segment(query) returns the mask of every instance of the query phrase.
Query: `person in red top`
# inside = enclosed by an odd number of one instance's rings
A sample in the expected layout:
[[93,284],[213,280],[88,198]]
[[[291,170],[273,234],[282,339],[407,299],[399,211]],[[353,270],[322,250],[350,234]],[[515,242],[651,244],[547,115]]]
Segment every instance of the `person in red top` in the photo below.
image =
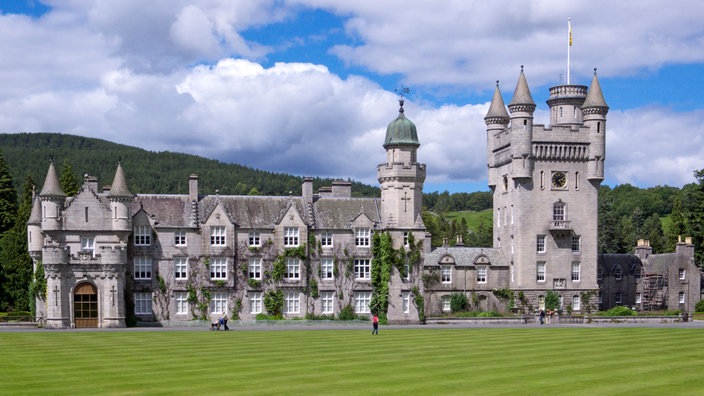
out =
[[375,314],[377,313],[373,314],[372,320],[373,328],[372,335],[378,335],[378,330],[379,320],[377,314]]

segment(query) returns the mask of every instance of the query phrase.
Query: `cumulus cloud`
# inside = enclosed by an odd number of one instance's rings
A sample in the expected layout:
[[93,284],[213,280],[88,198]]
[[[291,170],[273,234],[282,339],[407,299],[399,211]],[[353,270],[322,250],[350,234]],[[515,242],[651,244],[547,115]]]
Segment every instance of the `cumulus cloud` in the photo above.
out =
[[[341,0],[254,1],[218,1],[156,0],[148,7],[136,0],[84,2],[56,0],[51,11],[37,19],[19,15],[0,15],[0,84],[0,131],[54,131],[102,138],[147,149],[186,152],[275,172],[352,179],[376,185],[376,164],[384,161],[383,143],[386,127],[398,114],[397,96],[373,80],[376,75],[395,74],[414,87],[414,95],[406,99],[405,114],[417,125],[421,146],[418,159],[428,165],[427,184],[486,185],[486,136],[484,120],[494,80],[501,79],[505,98],[510,98],[521,62],[529,66],[529,82],[534,93],[549,83],[558,83],[564,62],[566,18],[572,16],[579,49],[574,51],[573,68],[586,80],[593,64],[602,64],[600,76],[627,75],[668,63],[704,61],[704,29],[688,7],[661,8],[656,2],[644,1],[628,5],[603,1],[581,4],[561,2],[452,2],[442,7],[429,3],[411,4],[398,0],[375,3]],[[658,184],[679,185],[693,181],[692,170],[704,168],[703,138],[695,129],[703,114],[701,109],[683,112],[655,105],[644,108],[610,109],[607,136],[607,182],[646,186]],[[270,45],[246,39],[248,30],[287,23],[303,8],[322,8],[341,17],[350,40],[329,49],[343,61],[370,72],[363,75],[345,75],[322,64],[310,62],[265,63],[264,58],[276,59],[276,50],[294,38],[286,35]],[[438,88],[479,93],[476,103],[433,104],[423,99],[422,92]],[[547,122],[546,107],[540,103],[535,122]]]

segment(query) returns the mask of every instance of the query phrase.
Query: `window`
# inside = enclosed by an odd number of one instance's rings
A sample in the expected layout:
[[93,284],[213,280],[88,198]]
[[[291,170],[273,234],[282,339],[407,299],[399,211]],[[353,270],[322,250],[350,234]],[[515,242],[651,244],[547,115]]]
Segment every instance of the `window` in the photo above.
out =
[[486,283],[487,281],[487,266],[477,266],[477,283]]
[[620,292],[616,292],[615,297],[615,303],[617,304],[621,304],[622,302],[622,293]]
[[152,297],[150,292],[135,292],[134,295],[135,314],[152,314]]
[[186,240],[186,231],[184,230],[176,230],[174,234],[174,245],[177,246],[185,246],[187,245]]
[[334,314],[334,292],[321,292],[321,313],[324,314]]
[[320,275],[321,279],[328,279],[326,280],[334,279],[334,259],[332,258],[322,258],[321,261],[321,273]]
[[601,291],[599,292],[598,293],[598,304],[602,305],[603,303],[603,295]]
[[175,292],[174,294],[176,310],[176,314],[187,314],[189,309],[188,300],[188,292]]
[[536,278],[537,282],[545,282],[546,268],[546,263],[544,262],[538,262],[536,268]]
[[211,279],[219,280],[223,280],[227,279],[227,258],[223,257],[212,257],[210,264],[210,275]]
[[538,235],[537,238],[536,251],[539,253],[545,253],[546,251],[546,247],[545,242],[546,236],[544,235]]
[[572,298],[572,306],[573,310],[577,311],[581,310],[581,303],[580,296],[578,295],[574,295]]
[[299,297],[298,292],[294,291],[288,291],[284,293],[284,314],[296,314],[300,313],[300,301]]
[[261,263],[261,258],[256,257],[254,258],[249,258],[248,261],[248,275],[249,279],[261,279],[261,272],[262,268]]
[[452,279],[452,267],[450,266],[442,266],[441,268],[442,272],[441,279],[442,279],[442,283],[451,283]]
[[441,301],[442,307],[442,311],[447,312],[451,311],[451,297],[449,296],[443,296]]
[[403,234],[403,244],[406,248],[409,244],[409,232],[405,231]]
[[556,221],[561,221],[565,220],[565,207],[564,203],[560,202],[557,203],[553,205],[553,220]]
[[640,293],[636,293],[635,300],[636,304],[641,304],[642,302],[642,294]]
[[227,314],[227,292],[212,292],[211,296],[210,305],[210,310],[211,314]]
[[81,251],[85,253],[90,253],[91,255],[94,254],[94,238],[88,237],[82,237],[81,240]]
[[284,246],[291,247],[297,247],[299,244],[299,231],[298,227],[284,227]]
[[497,213],[496,217],[497,223],[497,228],[500,228],[501,224],[501,208],[497,208]]
[[402,311],[405,315],[406,314],[410,312],[410,292],[406,291],[401,292],[402,298]]
[[538,298],[538,308],[544,310],[545,308],[545,298],[543,295],[539,295]]
[[250,314],[258,314],[262,313],[262,293],[258,292],[249,292]]
[[354,303],[355,313],[359,314],[364,313],[370,313],[370,306],[369,308],[371,297],[371,292],[354,292]]
[[685,293],[683,292],[679,292],[679,300],[678,298],[679,304],[684,304],[685,302]]
[[174,278],[178,280],[186,280],[188,277],[188,264],[187,257],[174,257]]
[[603,279],[603,271],[601,267],[598,267],[597,272],[597,280],[600,281]]
[[138,246],[147,246],[151,244],[151,230],[149,226],[134,226],[134,244]]
[[248,246],[259,246],[261,245],[261,241],[260,234],[258,231],[253,231],[248,233]]
[[370,245],[370,229],[368,228],[358,228],[355,232],[355,246],[362,247],[369,247]]
[[580,280],[580,270],[581,266],[579,262],[572,262],[571,276],[571,280],[574,282],[579,282]]
[[213,246],[222,246],[226,245],[226,231],[224,226],[211,226],[210,243]]
[[147,257],[136,257],[134,260],[134,279],[151,279],[152,267],[151,259]]
[[333,245],[333,235],[330,231],[326,231],[321,233],[321,246],[324,247],[332,247]]
[[686,278],[686,274],[685,269],[680,268],[678,274],[679,280],[685,280]]
[[581,251],[581,237],[579,236],[572,236],[571,243],[571,249],[573,253],[577,253]]
[[370,259],[354,259],[354,269],[355,279],[370,279]]
[[286,260],[286,271],[284,274],[284,279],[291,280],[296,280],[300,279],[300,266],[299,259],[297,258],[288,257]]
[[614,276],[616,280],[621,280],[622,278],[622,270],[620,267],[616,267],[614,270]]

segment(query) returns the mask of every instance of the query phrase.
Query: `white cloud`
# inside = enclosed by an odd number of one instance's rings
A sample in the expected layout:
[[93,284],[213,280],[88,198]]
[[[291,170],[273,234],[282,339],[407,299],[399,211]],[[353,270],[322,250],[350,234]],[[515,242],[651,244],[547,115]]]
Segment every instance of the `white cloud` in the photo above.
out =
[[[630,4],[603,1],[575,4],[571,2],[449,2],[441,7],[434,3],[334,1],[216,1],[156,0],[147,7],[138,0],[84,2],[56,0],[53,11],[40,18],[0,15],[0,85],[0,131],[54,131],[96,137],[149,149],[188,152],[272,171],[311,176],[353,178],[376,186],[376,165],[384,160],[382,145],[387,124],[397,116],[396,96],[370,79],[352,75],[343,78],[324,65],[309,63],[278,63],[266,67],[257,62],[264,56],[272,56],[273,49],[244,38],[248,29],[288,21],[305,4],[323,7],[345,17],[351,42],[331,49],[345,61],[379,73],[397,73],[414,86],[439,87],[477,92],[493,87],[493,81],[500,78],[505,95],[510,96],[521,64],[527,64],[531,88],[558,81],[564,62],[566,18],[572,16],[574,34],[573,71],[590,77],[592,65],[600,65],[600,76],[627,75],[668,63],[704,61],[704,26],[695,21],[704,6],[692,1],[681,7],[664,7],[648,0]],[[704,136],[696,129],[704,111],[675,112],[667,107],[612,109],[608,117],[606,179],[615,183],[680,185],[693,181],[692,170],[704,168]],[[406,99],[406,116],[417,124],[421,146],[418,159],[428,165],[427,184],[446,183],[476,185],[486,179],[486,134],[483,121],[488,103],[432,105],[419,97]],[[544,122],[546,107],[540,103],[535,122]],[[298,36],[281,37],[282,44]]]

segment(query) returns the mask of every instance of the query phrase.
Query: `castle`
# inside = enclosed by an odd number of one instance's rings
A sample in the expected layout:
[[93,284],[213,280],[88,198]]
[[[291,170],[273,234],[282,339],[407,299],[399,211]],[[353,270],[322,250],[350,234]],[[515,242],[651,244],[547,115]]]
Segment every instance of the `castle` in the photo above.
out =
[[534,103],[522,68],[511,103],[506,107],[497,85],[486,119],[488,170],[494,205],[493,249],[445,245],[433,250],[420,213],[426,166],[416,158],[420,144],[415,124],[405,116],[402,100],[398,116],[388,125],[384,144],[386,160],[376,167],[382,196],[375,198],[352,197],[350,182],[337,182],[314,193],[311,178],[303,179],[301,196],[233,196],[200,194],[195,173],[188,179],[188,195],[131,194],[122,164],[118,164],[111,186],[99,190],[97,180],[87,175],[77,196],[69,197],[62,191],[54,164],[50,164],[42,190],[36,198],[28,224],[29,251],[36,267],[43,266],[47,287],[46,297],[37,300],[37,315],[45,319],[48,328],[91,327],[125,327],[131,317],[144,321],[185,321],[226,316],[248,321],[269,312],[270,302],[280,300],[283,318],[338,316],[345,309],[362,316],[370,314],[379,295],[372,285],[376,263],[373,242],[380,232],[389,237],[395,253],[401,251],[405,261],[384,271],[386,313],[389,323],[418,323],[426,315],[438,315],[450,310],[451,295],[460,293],[470,298],[476,309],[491,310],[521,309],[527,312],[544,306],[547,291],[558,292],[562,305],[576,312],[597,303],[597,191],[604,175],[606,116],[608,110],[595,72],[590,87],[564,84],[550,89],[551,126],[533,124]]

